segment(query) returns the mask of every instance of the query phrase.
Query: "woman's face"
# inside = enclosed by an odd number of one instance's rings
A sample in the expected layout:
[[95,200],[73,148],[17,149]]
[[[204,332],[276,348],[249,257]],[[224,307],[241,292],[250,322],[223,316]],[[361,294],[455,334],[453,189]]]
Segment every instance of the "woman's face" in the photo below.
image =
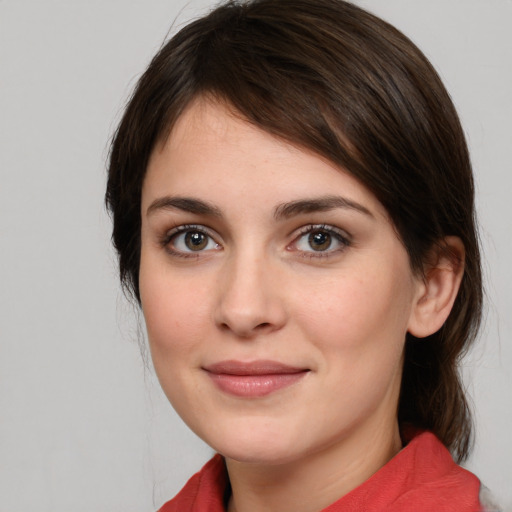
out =
[[379,432],[396,430],[396,414],[405,337],[421,285],[410,269],[408,257],[384,209],[377,199],[349,174],[313,154],[290,145],[234,116],[222,105],[197,100],[182,114],[166,143],[156,148],[150,161],[142,192],[142,244],[140,270],[140,293],[155,370],[167,397],[189,427],[220,453],[235,460],[268,463],[291,462],[322,450],[358,443],[360,448]]

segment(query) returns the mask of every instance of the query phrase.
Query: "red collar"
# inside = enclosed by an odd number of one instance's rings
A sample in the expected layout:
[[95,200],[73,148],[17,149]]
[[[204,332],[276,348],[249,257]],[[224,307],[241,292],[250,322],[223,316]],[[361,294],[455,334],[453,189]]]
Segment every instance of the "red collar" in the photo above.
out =
[[[397,455],[365,482],[337,501],[320,512],[383,512],[479,512],[481,508],[478,497],[480,486],[480,482],[473,474],[457,465],[444,445],[432,433],[424,432],[416,436]],[[176,497],[161,508],[159,512],[225,512],[224,501],[228,480],[223,458],[217,454],[206,464],[200,472],[194,475]]]

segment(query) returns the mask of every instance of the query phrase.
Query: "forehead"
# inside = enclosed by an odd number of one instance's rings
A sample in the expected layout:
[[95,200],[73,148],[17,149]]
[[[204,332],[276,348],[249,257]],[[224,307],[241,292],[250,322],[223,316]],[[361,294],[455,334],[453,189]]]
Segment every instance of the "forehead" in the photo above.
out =
[[174,123],[167,137],[162,139],[156,146],[152,153],[148,168],[152,165],[153,161],[160,156],[173,154],[183,156],[187,151],[192,158],[200,157],[193,150],[205,150],[212,151],[216,148],[222,153],[231,149],[230,157],[239,149],[241,153],[246,151],[251,146],[265,146],[268,157],[271,146],[275,151],[270,152],[275,158],[281,152],[281,157],[285,158],[289,155],[307,152],[305,149],[270,133],[248,121],[246,117],[227,102],[217,100],[209,96],[199,96],[191,101]]
[[247,201],[246,206],[253,202],[275,206],[279,202],[301,199],[310,196],[324,196],[334,193],[343,195],[356,201],[366,203],[369,208],[387,217],[383,207],[369,190],[345,170],[317,154],[276,137],[248,122],[243,116],[227,105],[207,99],[199,98],[191,103],[177,120],[167,138],[156,146],[151,156],[143,189],[143,208],[151,198],[161,193],[199,196],[220,203],[235,194],[244,196]]

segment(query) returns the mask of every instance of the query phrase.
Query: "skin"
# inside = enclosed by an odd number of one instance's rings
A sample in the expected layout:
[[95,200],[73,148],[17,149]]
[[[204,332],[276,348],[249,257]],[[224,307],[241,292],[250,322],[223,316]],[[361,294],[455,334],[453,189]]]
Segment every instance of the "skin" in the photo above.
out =
[[[400,386],[405,336],[408,330],[425,336],[442,324],[456,293],[457,280],[452,271],[431,271],[436,293],[429,294],[428,282],[411,271],[407,254],[380,202],[351,175],[316,155],[286,143],[249,124],[220,103],[200,99],[192,103],[176,123],[168,139],[155,148],[148,167],[142,194],[142,235],[140,274],[140,292],[153,362],[164,392],[187,425],[226,459],[232,490],[229,511],[319,511],[363,482],[401,449],[396,413]],[[308,370],[306,375],[293,384],[262,397],[236,397],[219,389],[204,368],[225,359],[246,362],[268,359]],[[191,251],[183,234],[172,230],[189,225],[189,236],[202,238],[206,245]],[[315,250],[305,229],[314,229],[320,240],[332,240],[327,249]],[[301,207],[284,209],[283,204],[315,200],[310,212]],[[345,202],[329,208],[318,199],[341,197]],[[182,197],[209,204],[210,212],[198,207],[198,203],[175,200]],[[443,303],[433,303],[437,300],[444,289]]]

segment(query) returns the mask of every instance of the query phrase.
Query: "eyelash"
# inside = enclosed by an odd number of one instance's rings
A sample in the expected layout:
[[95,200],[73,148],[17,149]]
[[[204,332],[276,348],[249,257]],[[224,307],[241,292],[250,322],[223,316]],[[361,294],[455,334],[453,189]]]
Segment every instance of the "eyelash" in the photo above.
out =
[[297,244],[300,240],[307,235],[310,235],[316,232],[323,232],[327,234],[340,244],[341,248],[333,249],[328,248],[324,251],[317,251],[313,250],[307,251],[300,251],[301,257],[308,258],[324,258],[331,257],[344,251],[351,246],[351,240],[349,234],[336,227],[324,224],[318,224],[316,225],[311,225],[305,226],[299,230],[299,234],[287,248],[290,250],[297,250],[295,249],[289,249]]
[[193,252],[195,251],[186,252],[188,251],[176,250],[171,243],[180,235],[188,233],[199,233],[205,235],[208,239],[212,241],[219,247],[219,245],[208,229],[200,225],[192,225],[188,224],[178,226],[166,232],[160,241],[161,246],[172,256],[183,258],[199,258],[202,251]]
[[[285,249],[299,252],[301,257],[306,258],[326,258],[342,252],[351,246],[350,236],[345,232],[333,226],[322,224],[317,224],[313,225],[308,225],[300,228],[298,234],[291,243]],[[211,240],[216,244],[216,248],[221,247],[216,241],[215,238],[208,229],[201,225],[192,225],[189,224],[176,227],[166,232],[160,241],[161,245],[170,255],[181,258],[199,258],[201,254],[205,250],[191,251],[184,251],[173,248],[172,242],[180,235],[188,233],[198,233],[202,234],[208,238],[207,245]],[[296,248],[297,244],[306,236],[316,232],[328,234],[335,241],[339,243],[340,247],[332,250],[330,246],[325,250],[301,250]]]

